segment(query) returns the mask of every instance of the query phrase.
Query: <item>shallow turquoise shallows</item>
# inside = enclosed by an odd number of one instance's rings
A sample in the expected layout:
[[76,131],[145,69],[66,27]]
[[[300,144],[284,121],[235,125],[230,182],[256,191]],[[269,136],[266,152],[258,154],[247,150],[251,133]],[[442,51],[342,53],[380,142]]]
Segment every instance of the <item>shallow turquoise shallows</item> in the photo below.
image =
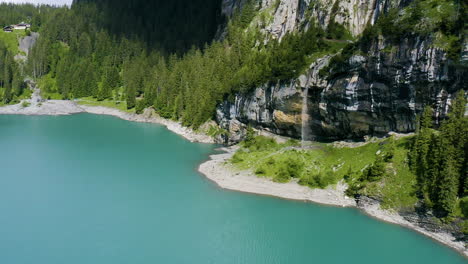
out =
[[454,251],[407,229],[377,221],[353,209],[336,208],[221,190],[195,170],[214,150],[215,146],[191,143],[157,125],[133,123],[110,117],[82,114],[74,116],[57,117],[0,116],[0,264],[105,264],[208,263],[271,264],[280,263],[399,264],[404,263],[445,264],[466,263],[465,259]]

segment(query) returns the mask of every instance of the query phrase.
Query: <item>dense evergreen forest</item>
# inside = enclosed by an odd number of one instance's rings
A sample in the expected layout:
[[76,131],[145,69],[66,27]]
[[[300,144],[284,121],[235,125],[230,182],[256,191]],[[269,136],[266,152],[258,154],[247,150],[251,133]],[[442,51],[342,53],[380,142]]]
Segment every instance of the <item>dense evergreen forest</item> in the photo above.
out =
[[467,180],[468,169],[467,165],[468,159],[468,119],[465,115],[467,101],[462,90],[458,95],[451,108],[448,119],[442,123],[438,131],[433,128],[433,110],[427,106],[419,121],[418,133],[414,140],[409,157],[410,166],[417,178],[417,195],[424,201],[424,205],[433,209],[440,216],[444,217],[450,215],[455,212],[458,203],[458,199],[464,197],[461,202],[461,206],[464,214],[468,217],[468,178]]
[[15,62],[14,57],[15,54],[13,54],[9,51],[4,42],[0,41],[0,58],[2,58],[0,61],[0,101],[5,104],[8,104],[23,94],[25,87],[23,80],[24,78],[21,72],[17,63]]
[[[405,19],[395,22],[396,10],[391,11],[372,26],[368,27],[359,39],[353,39],[343,26],[333,22],[325,29],[312,24],[303,25],[301,32],[288,34],[280,41],[268,38],[259,28],[267,22],[255,16],[259,8],[258,1],[250,0],[228,20],[220,15],[220,0],[206,1],[142,1],[78,0],[69,8],[34,7],[30,5],[0,5],[0,20],[5,24],[17,23],[23,20],[30,21],[41,36],[31,52],[24,70],[25,74],[37,79],[46,97],[62,99],[87,98],[98,101],[112,101],[140,113],[147,107],[152,107],[163,117],[181,121],[184,125],[196,128],[213,118],[217,105],[224,100],[231,100],[236,93],[245,93],[265,83],[286,81],[299,76],[318,55],[339,53],[321,73],[330,76],[341,70],[351,55],[367,52],[369,43],[383,34],[397,42],[409,34],[426,34],[433,31],[442,31],[449,55],[454,61],[459,60],[461,45],[460,32],[464,29],[466,4],[461,5],[462,12],[452,9],[451,0],[439,1],[451,19],[437,19],[421,28],[414,25],[425,25],[434,8],[439,8],[433,1],[418,0],[408,7]],[[418,132],[410,148],[408,162],[417,180],[417,195],[427,208],[431,208],[441,217],[450,216],[461,206],[468,216],[467,184],[468,124],[464,115],[465,95],[460,91],[448,118],[438,127],[433,127],[431,108],[427,107],[421,118]],[[11,53],[0,41],[0,82],[4,90],[2,100],[7,103],[24,91],[23,76]],[[360,184],[381,179],[385,160],[379,159],[360,176]]]
[[[23,63],[14,58],[18,50],[18,41],[17,37],[24,37],[28,32],[10,33],[0,32],[0,63],[0,104],[11,104],[18,103],[20,99],[27,98],[30,94],[24,82],[27,73],[25,72]],[[19,5],[2,3],[0,6],[0,25],[5,26],[15,24],[22,22],[27,22],[33,24],[31,31],[39,31],[43,21],[48,19],[55,8],[46,5],[38,6],[27,4]]]
[[[192,34],[180,35],[179,28],[187,26],[184,19],[170,25],[158,20],[168,15],[162,10],[161,17],[151,15],[148,23],[140,27],[136,26],[129,29],[120,26],[132,23],[135,18],[145,21],[148,14],[137,1],[112,2],[112,10],[123,10],[127,7],[135,11],[135,17],[108,21],[105,14],[109,8],[106,1],[95,4],[84,1],[77,1],[70,10],[65,8],[56,10],[47,21],[41,32],[41,37],[32,52],[29,61],[29,71],[33,77],[43,79],[44,89],[51,94],[57,94],[66,99],[85,97],[94,97],[100,100],[112,99],[125,102],[128,109],[137,108],[137,113],[146,107],[153,106],[162,117],[183,120],[184,125],[197,127],[213,117],[216,105],[234,93],[245,91],[269,81],[285,80],[298,76],[307,63],[307,56],[315,53],[336,49],[336,44],[324,41],[326,32],[312,25],[305,33],[288,35],[280,42],[272,40],[267,43],[258,43],[263,37],[258,29],[245,30],[250,24],[258,7],[256,1],[250,0],[227,24],[227,36],[222,40],[207,42],[214,37],[215,29],[205,26],[206,20],[193,21],[187,30],[197,26],[201,32],[194,30],[196,37]],[[165,1],[174,11],[170,15],[177,18],[205,16],[212,17],[200,11],[193,11],[194,15],[186,15],[187,8],[176,8],[180,1],[171,2]],[[216,16],[209,20],[219,20],[219,11],[214,8],[206,8],[203,12],[218,11]],[[177,39],[181,45],[168,47],[173,39]],[[184,3],[189,5],[200,6],[196,0]],[[184,53],[188,46],[193,47]]]

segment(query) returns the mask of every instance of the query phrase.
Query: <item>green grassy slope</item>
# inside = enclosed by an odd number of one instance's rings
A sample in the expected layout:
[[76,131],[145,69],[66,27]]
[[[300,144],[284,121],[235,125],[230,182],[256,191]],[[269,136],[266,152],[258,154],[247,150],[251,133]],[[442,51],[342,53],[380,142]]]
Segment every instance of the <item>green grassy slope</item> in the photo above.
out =
[[[267,177],[278,182],[287,182],[293,179],[312,188],[324,188],[344,180],[351,186],[355,187],[357,194],[363,194],[375,197],[381,200],[384,207],[389,208],[411,208],[417,201],[413,190],[416,179],[414,174],[410,172],[407,162],[407,154],[409,146],[410,138],[395,140],[393,138],[377,140],[366,144],[359,144],[347,146],[340,146],[336,144],[314,143],[302,150],[297,140],[281,144],[276,143],[273,139],[260,136],[251,139],[241,144],[242,148],[234,155],[230,162],[234,164],[237,169],[244,170],[248,169],[253,171],[260,177]],[[385,173],[377,180],[372,181],[362,180],[362,173],[375,162],[378,157],[387,157],[391,151],[392,155],[385,163]]]
[[22,37],[26,36],[26,32],[23,30],[15,30],[12,32],[5,32],[2,30],[0,30],[0,41],[3,41],[7,47],[9,51],[13,54],[24,53],[19,51],[19,39]]

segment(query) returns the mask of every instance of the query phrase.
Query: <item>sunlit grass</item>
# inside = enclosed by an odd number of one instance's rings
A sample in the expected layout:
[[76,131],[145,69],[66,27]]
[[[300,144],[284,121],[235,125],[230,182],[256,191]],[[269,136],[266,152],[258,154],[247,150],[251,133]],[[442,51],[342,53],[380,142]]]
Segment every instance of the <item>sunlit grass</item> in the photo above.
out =
[[[301,184],[316,188],[324,188],[346,178],[347,181],[356,181],[361,175],[363,170],[375,162],[376,158],[387,150],[389,143],[388,139],[382,139],[355,147],[338,147],[333,144],[325,143],[312,143],[305,149],[300,148],[300,143],[291,141],[283,144],[278,144],[274,140],[263,137],[257,137],[248,144],[241,144],[242,148],[234,155],[230,162],[239,170],[250,170],[260,177],[267,177],[280,182],[285,182],[294,177]],[[411,208],[417,201],[414,192],[415,176],[410,170],[407,163],[407,156],[410,138],[395,140],[394,156],[387,164],[388,172],[380,181],[368,183],[364,191],[368,195],[380,198],[385,208]],[[283,177],[286,171],[292,177]]]
[[4,42],[8,50],[13,54],[24,53],[19,51],[19,39],[26,36],[26,34],[24,30],[15,30],[12,32],[5,32],[2,30],[0,30],[0,41]]
[[81,98],[77,100],[78,104],[92,106],[100,106],[118,109],[118,110],[123,111],[129,113],[135,113],[135,109],[127,109],[127,105],[125,101],[119,101],[109,100],[99,101],[95,98],[91,97],[84,97],[86,98]]

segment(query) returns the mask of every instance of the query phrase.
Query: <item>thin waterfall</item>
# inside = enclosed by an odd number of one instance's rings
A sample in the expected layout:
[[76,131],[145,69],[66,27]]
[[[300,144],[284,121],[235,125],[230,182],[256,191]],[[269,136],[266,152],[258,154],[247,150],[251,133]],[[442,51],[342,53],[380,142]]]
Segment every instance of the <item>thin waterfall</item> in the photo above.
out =
[[308,111],[308,96],[309,88],[307,84],[306,86],[303,95],[302,112],[301,117],[302,121],[301,138],[301,144],[304,149],[306,143],[309,139],[310,131],[309,121],[310,117]]

